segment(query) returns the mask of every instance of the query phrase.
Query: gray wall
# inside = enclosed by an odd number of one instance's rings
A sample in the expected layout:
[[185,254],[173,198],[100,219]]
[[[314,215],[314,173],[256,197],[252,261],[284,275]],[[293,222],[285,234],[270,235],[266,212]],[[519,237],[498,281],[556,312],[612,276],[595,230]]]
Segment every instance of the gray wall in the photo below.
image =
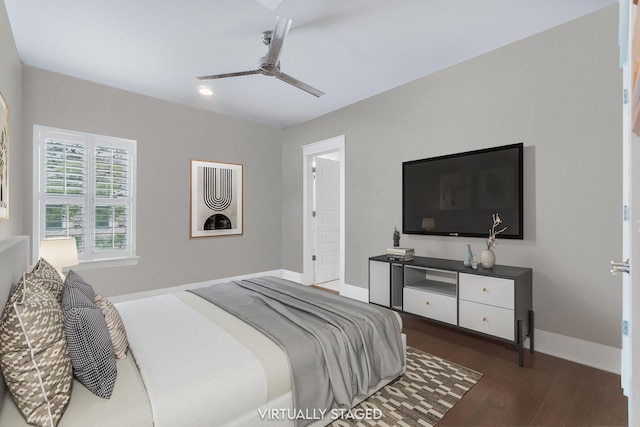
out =
[[0,240],[10,236],[24,234],[23,223],[24,212],[23,207],[25,193],[24,189],[25,171],[22,165],[26,149],[22,135],[22,88],[21,65],[5,9],[4,2],[0,0],[0,90],[10,109],[9,128],[9,177],[10,193],[9,220],[0,220]]
[[[368,99],[328,115],[284,131],[282,162],[283,166],[283,268],[302,272],[302,145],[339,135],[346,134],[346,284],[367,287],[368,257],[383,253],[392,243],[393,227],[401,228],[401,165],[403,161],[519,142],[525,143],[525,237],[524,241],[500,240],[496,249],[497,263],[533,267],[536,328],[620,348],[621,281],[608,273],[609,260],[621,255],[621,72],[618,66],[617,33],[617,5],[606,9]],[[462,259],[467,242],[477,254],[483,247],[483,239],[403,235],[400,245],[415,247],[417,255]]]
[[[167,102],[25,66],[23,70],[24,136],[32,148],[33,124],[56,127],[137,140],[137,253],[141,258],[137,266],[88,270],[80,272],[97,290],[107,296],[127,293],[280,268],[281,240],[280,210],[281,188],[281,131],[244,121]],[[244,235],[189,239],[189,193],[190,159],[208,160],[244,164]],[[31,172],[33,154],[31,147],[22,165]],[[27,193],[32,194],[33,178],[29,176]],[[26,212],[32,212],[32,201],[30,197],[26,204]],[[30,221],[26,227],[30,233],[32,225]]]
[[[620,73],[617,64],[617,7],[612,7],[474,59],[284,132],[26,67],[23,76],[3,4],[0,0],[0,89],[11,106],[11,220],[0,222],[0,238],[31,232],[32,127],[35,123],[139,140],[138,254],[142,257],[138,266],[86,271],[82,274],[107,296],[220,277],[279,268],[302,272],[302,145],[345,133],[347,166],[346,283],[366,288],[368,256],[382,253],[390,244],[393,227],[401,225],[401,161],[518,142],[525,142],[525,241],[498,241],[497,262],[534,268],[534,305],[539,329],[616,347],[620,347],[621,280],[608,275],[608,260],[620,257],[621,228],[620,201],[621,138]],[[245,234],[241,237],[188,239],[188,176],[191,157],[245,164]],[[482,247],[482,239],[402,236],[402,245],[415,247],[418,254],[462,259],[467,241],[477,253]]]

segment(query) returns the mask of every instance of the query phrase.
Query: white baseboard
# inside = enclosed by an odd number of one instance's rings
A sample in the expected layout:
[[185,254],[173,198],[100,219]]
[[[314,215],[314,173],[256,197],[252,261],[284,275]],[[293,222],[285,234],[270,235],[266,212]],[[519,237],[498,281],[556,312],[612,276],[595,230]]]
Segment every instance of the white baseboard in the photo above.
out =
[[[619,375],[621,371],[621,349],[599,344],[538,329],[535,329],[535,351],[574,362]],[[361,301],[368,302],[368,289],[345,284],[342,285],[340,294]],[[529,347],[528,338],[524,346]]]
[[340,288],[340,295],[361,301],[365,302],[369,302],[369,294],[368,289],[360,287],[350,285],[346,284],[342,284]]
[[[620,375],[621,370],[621,349],[541,330],[535,329],[535,351]],[[240,280],[248,278],[269,275],[279,277],[298,282],[303,282],[303,274],[287,270],[280,269],[194,283],[112,297],[108,298],[114,303],[180,291],[227,282],[233,280]],[[340,287],[340,295],[368,303],[368,289],[343,283]],[[528,340],[525,344],[528,348]]]
[[278,278],[279,277],[300,283],[304,283],[304,278],[303,274],[286,270],[280,270]]
[[588,366],[620,375],[621,371],[621,349],[558,334],[542,330],[535,329],[535,351],[543,353]]

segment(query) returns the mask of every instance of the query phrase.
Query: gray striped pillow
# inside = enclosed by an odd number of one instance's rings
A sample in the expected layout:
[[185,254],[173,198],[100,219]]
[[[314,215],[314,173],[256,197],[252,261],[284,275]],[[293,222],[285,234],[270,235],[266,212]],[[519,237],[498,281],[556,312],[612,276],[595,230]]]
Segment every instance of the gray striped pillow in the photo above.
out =
[[125,328],[122,319],[114,305],[106,298],[97,293],[94,296],[94,302],[96,305],[102,312],[105,318],[111,339],[116,358],[117,359],[122,359],[126,357],[129,346]]

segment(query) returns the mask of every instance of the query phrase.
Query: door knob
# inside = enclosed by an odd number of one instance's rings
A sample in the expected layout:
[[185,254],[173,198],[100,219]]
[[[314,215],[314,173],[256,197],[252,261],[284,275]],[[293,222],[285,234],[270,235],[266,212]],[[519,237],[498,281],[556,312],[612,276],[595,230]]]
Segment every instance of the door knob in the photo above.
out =
[[629,273],[630,268],[629,259],[625,260],[627,261],[621,262],[611,260],[611,267],[610,271],[612,275],[617,275],[620,273]]

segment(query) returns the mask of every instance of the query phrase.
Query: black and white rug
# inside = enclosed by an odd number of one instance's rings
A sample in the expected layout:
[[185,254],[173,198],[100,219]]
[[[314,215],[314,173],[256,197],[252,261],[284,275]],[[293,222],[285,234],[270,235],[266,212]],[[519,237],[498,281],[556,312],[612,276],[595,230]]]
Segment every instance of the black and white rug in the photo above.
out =
[[434,426],[454,404],[481,378],[482,374],[472,370],[415,349],[407,347],[407,369],[405,374],[370,397],[355,408],[344,414],[343,418],[333,422],[331,426],[338,427],[403,426],[401,427]]

